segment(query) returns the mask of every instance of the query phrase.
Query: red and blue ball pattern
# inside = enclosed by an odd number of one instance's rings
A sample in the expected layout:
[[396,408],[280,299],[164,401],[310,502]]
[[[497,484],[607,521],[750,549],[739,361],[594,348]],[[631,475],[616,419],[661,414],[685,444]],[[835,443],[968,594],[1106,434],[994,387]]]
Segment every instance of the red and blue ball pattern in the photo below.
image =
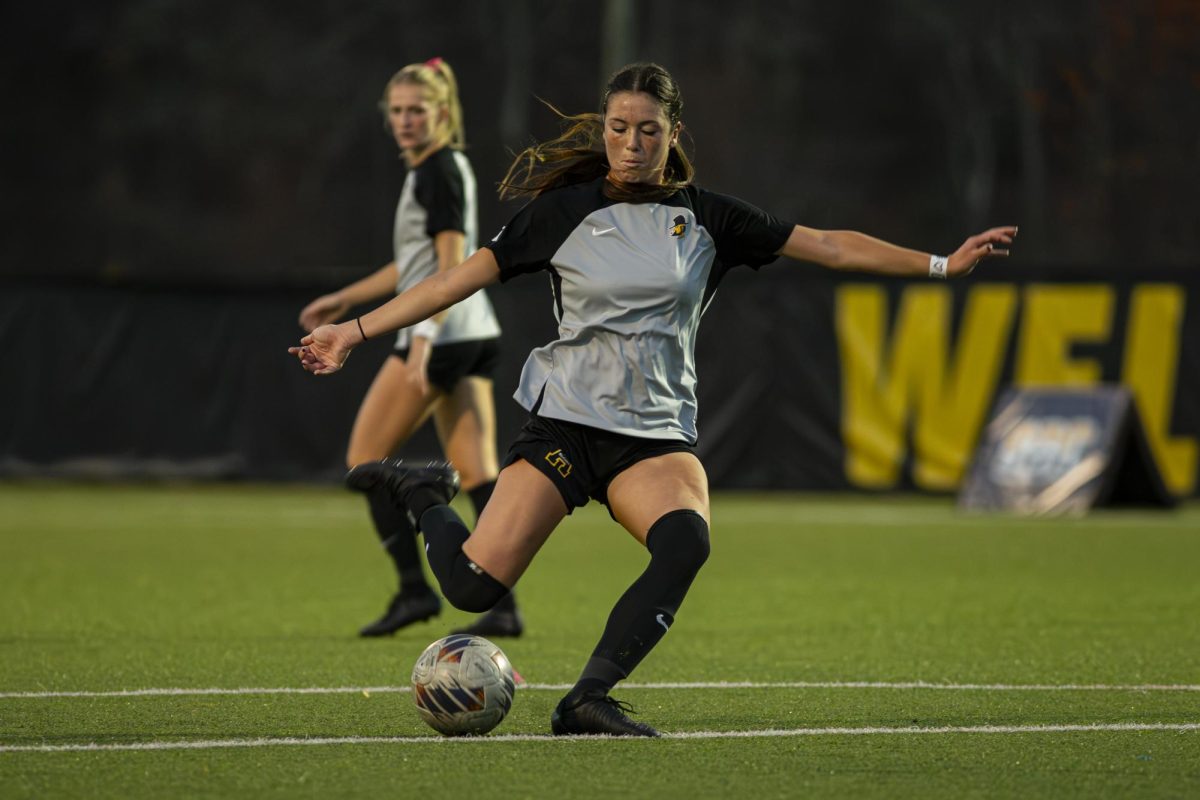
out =
[[427,724],[444,735],[481,735],[495,728],[511,709],[515,687],[512,667],[504,653],[493,643],[481,637],[455,633],[429,645],[417,661],[412,674],[413,696],[418,712]]

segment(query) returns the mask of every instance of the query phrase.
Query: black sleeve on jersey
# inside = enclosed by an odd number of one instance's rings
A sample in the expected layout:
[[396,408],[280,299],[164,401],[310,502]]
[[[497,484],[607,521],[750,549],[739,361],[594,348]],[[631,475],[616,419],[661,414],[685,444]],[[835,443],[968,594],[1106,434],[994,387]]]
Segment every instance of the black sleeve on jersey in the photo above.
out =
[[718,260],[726,269],[745,264],[755,269],[774,261],[790,235],[794,227],[742,200],[726,195],[700,190],[698,215],[701,223],[713,238],[717,249]]
[[417,167],[414,194],[416,199],[426,211],[426,234],[431,238],[444,231],[466,232],[466,202],[464,180],[450,149],[445,149],[431,157]]
[[553,190],[535,197],[521,209],[514,216],[491,241],[482,245],[492,251],[500,270],[500,281],[504,282],[518,275],[551,269],[550,260],[571,233],[589,213],[598,207],[596,201],[601,195],[590,186],[585,184]]

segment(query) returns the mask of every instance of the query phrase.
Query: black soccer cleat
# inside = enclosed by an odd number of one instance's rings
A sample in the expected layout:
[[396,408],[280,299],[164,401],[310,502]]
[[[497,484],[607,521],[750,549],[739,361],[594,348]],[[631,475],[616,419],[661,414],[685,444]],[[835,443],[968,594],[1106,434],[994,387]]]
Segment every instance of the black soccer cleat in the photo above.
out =
[[379,619],[360,629],[359,635],[363,637],[377,637],[391,635],[403,628],[415,623],[427,620],[439,614],[441,609],[441,600],[432,590],[417,594],[396,594],[392,599],[386,611]]
[[500,609],[494,608],[477,617],[470,625],[451,631],[452,634],[468,634],[486,638],[499,637],[520,637],[524,629],[522,617],[516,609]]
[[430,462],[424,467],[411,466],[400,459],[384,459],[357,465],[350,469],[345,478],[345,486],[358,491],[367,492],[379,486],[384,487],[397,505],[410,513],[416,491],[427,501],[434,500],[436,504],[448,504],[458,492],[460,485],[459,474],[448,462]]
[[551,730],[554,735],[598,735],[660,737],[660,733],[650,725],[630,719],[625,713],[635,713],[629,704],[609,697],[604,690],[594,689],[585,692],[579,697],[568,703],[570,695],[559,702],[551,717]]

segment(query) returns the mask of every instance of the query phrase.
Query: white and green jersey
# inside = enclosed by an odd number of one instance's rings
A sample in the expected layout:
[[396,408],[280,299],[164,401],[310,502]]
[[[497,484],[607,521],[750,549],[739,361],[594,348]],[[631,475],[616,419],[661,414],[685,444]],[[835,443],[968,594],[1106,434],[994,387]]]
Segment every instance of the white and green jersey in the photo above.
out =
[[[407,174],[396,210],[394,229],[394,258],[397,270],[397,294],[438,272],[438,265],[433,237],[445,230],[462,232],[465,238],[464,257],[477,249],[477,203],[475,178],[468,159],[460,152],[447,147],[434,153]],[[481,290],[449,309],[434,344],[444,344],[498,337],[500,328],[486,293]],[[402,348],[410,345],[410,328],[398,331],[396,346]]]
[[524,272],[549,271],[560,338],[533,351],[526,362],[515,398],[525,408],[543,416],[637,437],[695,442],[697,435],[695,340],[700,318],[724,274],[735,265],[759,267],[774,260],[793,227],[736,198],[688,187],[660,201],[639,203],[617,202],[603,196],[604,179],[548,191],[529,202],[486,247],[494,251],[502,282]]

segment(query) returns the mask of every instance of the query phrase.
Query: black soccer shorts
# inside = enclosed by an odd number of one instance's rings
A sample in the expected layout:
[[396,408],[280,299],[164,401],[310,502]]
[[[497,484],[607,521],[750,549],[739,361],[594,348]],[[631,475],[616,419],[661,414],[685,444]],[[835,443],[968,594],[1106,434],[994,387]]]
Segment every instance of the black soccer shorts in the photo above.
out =
[[503,465],[507,466],[520,459],[525,460],[549,478],[555,485],[566,504],[568,515],[594,498],[607,506],[607,490],[612,480],[624,470],[643,460],[675,452],[695,453],[693,446],[683,441],[640,438],[611,432],[570,422],[546,418],[532,414],[509,449]]
[[[483,339],[433,345],[427,372],[429,383],[442,392],[451,393],[461,379],[468,376],[492,378],[500,359],[499,338],[494,337]],[[393,354],[407,361],[409,348],[393,348]]]

